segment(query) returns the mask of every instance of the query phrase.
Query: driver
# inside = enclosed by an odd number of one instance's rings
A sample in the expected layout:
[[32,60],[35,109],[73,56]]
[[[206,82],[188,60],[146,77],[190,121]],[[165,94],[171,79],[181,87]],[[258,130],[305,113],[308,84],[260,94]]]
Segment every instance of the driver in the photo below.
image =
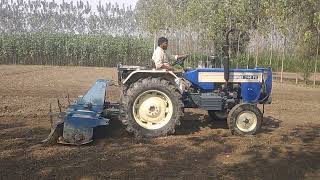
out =
[[[153,54],[152,59],[154,61],[156,68],[157,69],[161,69],[172,70],[172,66],[169,63],[169,56],[166,52],[166,51],[168,47],[168,39],[164,37],[160,37],[158,40],[158,46],[155,50]],[[184,56],[175,55],[173,58],[176,60],[179,58],[184,57]]]

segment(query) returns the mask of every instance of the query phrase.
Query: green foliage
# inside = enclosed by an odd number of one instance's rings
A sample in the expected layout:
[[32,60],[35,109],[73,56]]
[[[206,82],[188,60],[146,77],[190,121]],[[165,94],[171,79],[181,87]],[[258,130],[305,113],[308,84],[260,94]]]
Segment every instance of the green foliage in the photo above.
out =
[[[254,67],[257,59],[258,66],[272,66],[275,71],[281,71],[282,61],[284,71],[302,72],[306,78],[312,70],[312,64],[316,58],[320,47],[317,43],[317,38],[320,34],[320,0],[298,0],[294,1],[288,0],[271,1],[267,0],[258,1],[248,0],[225,0],[221,1],[215,0],[187,0],[155,1],[139,0],[136,9],[142,20],[140,26],[150,32],[155,32],[165,28],[171,31],[178,31],[195,32],[200,38],[202,50],[206,47],[214,47],[213,54],[221,54],[221,48],[225,41],[225,32],[232,28],[239,29],[231,35],[230,41],[230,48],[232,63],[233,67]],[[258,32],[262,38],[252,39],[253,35]],[[248,42],[255,41],[252,48],[248,49]],[[265,43],[259,47],[259,43]],[[149,27],[153,25],[151,29],[145,27]],[[247,54],[251,51],[251,55]]]
[[192,53],[194,54],[190,54],[190,55],[185,63],[185,67],[191,67],[195,68],[198,67],[199,63],[202,62],[206,62],[208,58],[209,57],[205,54],[201,53]]
[[187,66],[197,67],[199,61],[206,61],[209,55],[216,55],[221,57],[221,48],[225,43],[225,33],[232,28],[238,29],[230,36],[230,53],[233,67],[251,68],[255,66],[257,60],[258,66],[270,66],[276,71],[280,71],[283,59],[284,71],[289,71],[303,73],[306,78],[311,74],[317,64],[315,60],[319,59],[320,15],[320,0],[281,0],[277,1],[263,0],[256,1],[250,0],[139,0],[134,10],[129,7],[122,6],[101,1],[96,8],[91,8],[90,1],[62,1],[60,5],[54,1],[49,2],[45,0],[20,0],[16,1],[0,0],[0,63],[13,64],[39,64],[62,65],[107,66],[114,66],[119,60],[128,64],[143,64],[151,59],[153,43],[150,39],[156,40],[159,35],[169,36],[170,50],[175,53],[185,53],[192,54],[186,62]]
[[125,64],[138,64],[142,65],[147,63],[152,55],[152,42],[145,39],[128,36],[93,35],[80,35],[56,33],[32,33],[28,34],[19,34],[11,35],[5,34],[0,35],[0,64],[29,64],[52,65],[70,65],[93,66],[115,67],[119,63],[121,62]]
[[79,0],[73,1],[63,1],[59,4],[53,0],[49,2],[46,0],[16,0],[16,1],[0,0],[0,33],[18,33],[33,32],[67,33],[84,34],[100,33],[118,35],[131,35],[137,32],[137,27],[134,18],[134,11],[129,7],[121,6],[117,3],[113,4],[109,3],[102,4],[100,1],[95,11],[91,10],[92,8],[88,1]]

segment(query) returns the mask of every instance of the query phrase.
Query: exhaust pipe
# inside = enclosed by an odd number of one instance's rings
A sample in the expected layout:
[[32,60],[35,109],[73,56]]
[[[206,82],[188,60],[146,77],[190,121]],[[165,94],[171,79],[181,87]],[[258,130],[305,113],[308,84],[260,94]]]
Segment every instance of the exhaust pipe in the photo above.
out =
[[223,58],[224,74],[224,78],[226,82],[225,83],[225,88],[229,87],[228,86],[228,84],[230,76],[230,65],[229,48],[230,45],[229,38],[230,33],[234,32],[234,29],[230,29],[226,34],[226,44],[224,45],[222,49],[223,51]]

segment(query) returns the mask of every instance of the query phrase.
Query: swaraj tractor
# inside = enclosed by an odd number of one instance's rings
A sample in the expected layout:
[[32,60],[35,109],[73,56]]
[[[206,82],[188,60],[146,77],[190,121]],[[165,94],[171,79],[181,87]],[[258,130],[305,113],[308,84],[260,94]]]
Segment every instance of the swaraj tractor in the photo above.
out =
[[[97,80],[94,86],[84,96],[80,98],[73,104],[69,106],[66,112],[54,113],[50,113],[51,119],[56,119],[52,126],[51,132],[48,138],[43,142],[50,143],[59,143],[80,145],[88,143],[92,141],[94,128],[103,125],[108,125],[111,118],[116,114],[126,128],[127,131],[141,138],[145,137],[149,138],[169,135],[174,133],[175,129],[183,118],[185,108],[199,108],[208,111],[209,116],[213,119],[218,120],[226,120],[231,133],[237,135],[251,135],[255,134],[260,130],[263,119],[263,112],[258,108],[258,104],[270,104],[271,102],[272,78],[272,72],[270,68],[239,69],[229,69],[228,42],[224,47],[224,55],[223,60],[224,68],[193,68],[184,69],[184,72],[176,73],[172,71],[162,70],[157,70],[152,67],[130,66],[118,66],[118,79],[119,83],[122,87],[122,92],[120,103],[112,103],[105,100],[108,86],[111,85],[111,81],[105,80]],[[177,60],[174,64],[183,64],[185,58]]]

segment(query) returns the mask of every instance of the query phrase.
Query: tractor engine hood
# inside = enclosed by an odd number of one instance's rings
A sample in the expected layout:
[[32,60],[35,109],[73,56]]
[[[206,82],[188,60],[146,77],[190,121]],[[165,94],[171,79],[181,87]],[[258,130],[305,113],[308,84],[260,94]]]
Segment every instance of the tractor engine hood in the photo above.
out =
[[[239,84],[241,85],[241,95],[244,102],[251,103],[256,103],[264,101],[270,97],[272,89],[272,73],[271,68],[256,68],[254,69],[232,69],[231,68],[228,83]],[[224,68],[199,68],[201,69],[196,69],[185,72],[183,76],[195,86],[200,89],[204,92],[212,92],[215,88],[217,84],[221,84],[226,82],[224,76]]]

